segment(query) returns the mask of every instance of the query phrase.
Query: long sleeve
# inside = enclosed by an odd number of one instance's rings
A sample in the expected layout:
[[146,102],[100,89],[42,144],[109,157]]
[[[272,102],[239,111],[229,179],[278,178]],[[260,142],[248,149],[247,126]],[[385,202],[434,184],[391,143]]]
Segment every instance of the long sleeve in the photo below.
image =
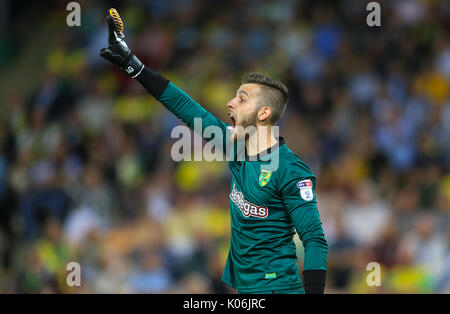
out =
[[[226,143],[226,136],[227,128],[229,125],[223,122],[205,109],[182,90],[157,73],[146,67],[144,67],[143,71],[136,79],[160,102],[178,118],[184,122],[189,128],[194,129],[195,123],[195,119],[199,119],[197,123],[201,122],[201,137],[208,141],[212,140],[219,130],[222,134],[222,138],[220,142],[222,146],[218,148],[224,151]],[[205,129],[209,127],[217,127],[219,129],[211,130],[205,134]]]
[[283,201],[301,241],[302,241],[305,250],[304,267],[304,271],[313,270],[327,270],[327,263],[328,245],[324,234],[320,217],[317,207],[316,197],[314,192],[315,188],[315,177],[307,172],[295,163],[285,174],[286,179],[281,189]]
[[304,247],[304,268],[303,272],[305,292],[308,294],[323,294],[325,286],[327,263],[328,245],[323,230],[321,221],[317,207],[316,197],[314,192],[315,188],[315,177],[309,171],[305,171],[305,166],[301,164],[297,165],[294,164],[290,169],[289,174],[285,173],[287,178],[286,183],[283,187],[282,192],[283,201],[301,241]]

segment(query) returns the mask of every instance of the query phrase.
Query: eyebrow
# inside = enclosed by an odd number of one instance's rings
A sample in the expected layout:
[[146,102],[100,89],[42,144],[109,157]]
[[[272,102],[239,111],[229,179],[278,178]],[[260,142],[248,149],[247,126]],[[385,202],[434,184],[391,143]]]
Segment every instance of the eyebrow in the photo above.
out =
[[245,94],[248,98],[249,97],[248,93],[245,91],[241,90],[237,92],[239,93],[237,94],[241,93]]

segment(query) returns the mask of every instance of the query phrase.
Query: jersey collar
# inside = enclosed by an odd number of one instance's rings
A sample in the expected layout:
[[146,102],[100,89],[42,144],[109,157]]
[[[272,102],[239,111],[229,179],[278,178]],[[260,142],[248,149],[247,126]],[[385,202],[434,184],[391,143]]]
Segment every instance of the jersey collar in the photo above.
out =
[[[272,153],[276,151],[279,147],[285,144],[285,140],[284,137],[279,137],[277,141],[277,143],[265,150],[257,154],[256,159],[256,160],[261,161],[266,161],[270,160],[270,157]],[[247,150],[245,150],[245,160],[248,161],[255,161],[255,159],[254,155],[250,156],[247,154]]]

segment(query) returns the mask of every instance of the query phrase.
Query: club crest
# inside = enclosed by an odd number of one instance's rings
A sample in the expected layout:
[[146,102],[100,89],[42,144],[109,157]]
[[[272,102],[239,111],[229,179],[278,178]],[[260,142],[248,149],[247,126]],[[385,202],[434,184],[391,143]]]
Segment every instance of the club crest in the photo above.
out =
[[263,170],[260,172],[259,179],[259,186],[264,187],[270,180],[272,173],[272,172],[267,170]]

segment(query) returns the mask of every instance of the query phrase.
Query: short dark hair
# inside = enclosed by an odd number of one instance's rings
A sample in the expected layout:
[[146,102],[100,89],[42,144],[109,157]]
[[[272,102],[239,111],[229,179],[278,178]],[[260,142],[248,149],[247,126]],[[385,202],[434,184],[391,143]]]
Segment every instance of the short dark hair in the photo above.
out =
[[262,93],[264,104],[272,109],[272,115],[270,121],[272,125],[276,124],[281,118],[285,110],[289,97],[288,89],[282,82],[271,77],[258,73],[252,73],[244,74],[242,81],[243,84],[254,83],[260,85],[262,89]]

